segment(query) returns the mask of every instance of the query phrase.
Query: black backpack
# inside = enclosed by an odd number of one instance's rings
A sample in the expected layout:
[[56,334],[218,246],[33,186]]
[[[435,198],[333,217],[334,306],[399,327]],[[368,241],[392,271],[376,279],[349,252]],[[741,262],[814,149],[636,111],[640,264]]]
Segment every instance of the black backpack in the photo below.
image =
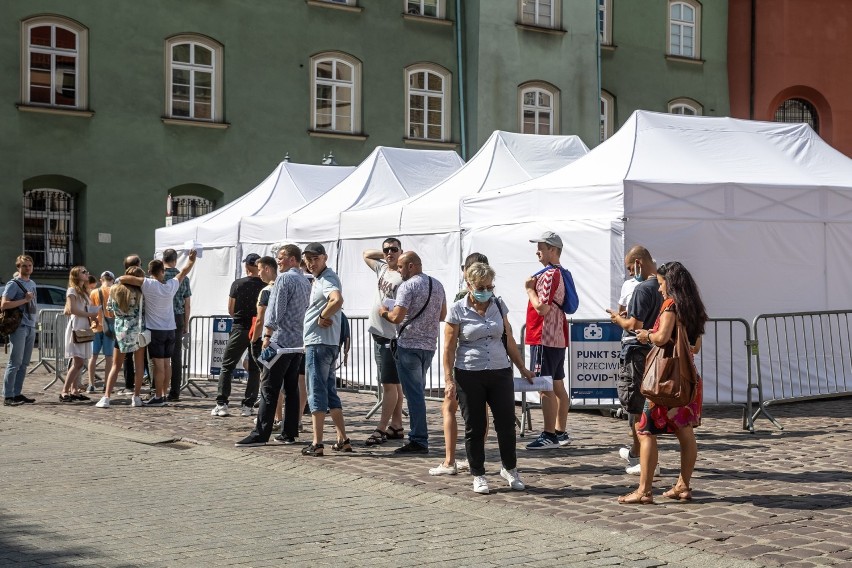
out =
[[[12,335],[18,328],[22,321],[23,313],[19,305],[18,307],[7,309],[0,311],[0,336],[6,338]],[[28,292],[20,282],[16,278],[14,281],[21,289],[24,293],[24,296]]]

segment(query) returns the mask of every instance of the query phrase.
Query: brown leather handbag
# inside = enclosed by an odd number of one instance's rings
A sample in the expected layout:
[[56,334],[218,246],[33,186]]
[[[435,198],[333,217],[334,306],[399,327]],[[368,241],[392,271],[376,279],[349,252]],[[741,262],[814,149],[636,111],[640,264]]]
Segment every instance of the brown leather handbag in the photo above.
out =
[[86,343],[93,342],[95,334],[91,329],[84,329],[82,330],[72,330],[73,342],[78,344],[82,343]]
[[698,375],[692,360],[691,350],[686,329],[678,317],[675,330],[675,336],[664,346],[653,346],[646,359],[640,393],[653,403],[670,408],[686,406],[694,400],[697,390]]

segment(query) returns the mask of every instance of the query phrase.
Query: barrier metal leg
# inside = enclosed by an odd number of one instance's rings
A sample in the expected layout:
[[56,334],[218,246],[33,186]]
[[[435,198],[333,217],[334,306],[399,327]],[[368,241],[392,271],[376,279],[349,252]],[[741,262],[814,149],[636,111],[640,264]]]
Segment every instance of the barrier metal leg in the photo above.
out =
[[55,368],[49,361],[45,359],[41,359],[35,366],[28,370],[27,375],[31,374],[36,371],[39,367],[44,366],[48,372],[55,372]]
[[[210,396],[198,383],[195,379],[190,379],[185,382],[180,388],[180,392],[183,392],[185,390],[192,396],[201,396],[205,398],[209,398]],[[195,392],[193,389],[197,390],[199,394],[195,394]]]
[[766,408],[766,406],[769,404],[765,402],[760,405],[758,409],[751,417],[752,423],[755,421],[758,416],[762,414],[773,424],[780,430],[784,429],[782,425],[770,414]]
[[377,400],[373,407],[368,411],[365,418],[370,419],[375,413],[381,409],[383,403],[384,395],[383,388],[380,383],[376,393]]

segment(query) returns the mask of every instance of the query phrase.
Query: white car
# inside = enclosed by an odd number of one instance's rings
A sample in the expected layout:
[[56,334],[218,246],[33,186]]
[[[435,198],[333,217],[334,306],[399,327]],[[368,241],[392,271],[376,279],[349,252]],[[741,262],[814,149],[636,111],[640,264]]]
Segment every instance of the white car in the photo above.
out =
[[36,301],[37,299],[37,313],[39,313],[44,309],[64,309],[66,294],[66,289],[53,285],[37,284]]

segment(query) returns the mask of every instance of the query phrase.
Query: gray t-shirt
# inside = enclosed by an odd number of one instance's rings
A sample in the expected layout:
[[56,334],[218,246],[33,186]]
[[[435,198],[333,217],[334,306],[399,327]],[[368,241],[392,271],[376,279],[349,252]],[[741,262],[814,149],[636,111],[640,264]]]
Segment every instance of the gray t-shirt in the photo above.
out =
[[375,266],[375,271],[378,277],[376,294],[374,300],[374,304],[369,316],[369,333],[389,339],[393,339],[396,335],[397,326],[379,316],[379,309],[385,300],[395,300],[398,287],[403,282],[402,277],[398,271],[390,270],[385,261],[378,261]]
[[[651,277],[638,284],[634,290],[628,306],[628,318],[632,317],[643,322],[643,329],[651,329],[656,321],[663,301],[663,297],[659,291],[659,283],[657,277]],[[626,344],[639,343],[635,335],[624,331],[622,337],[622,343]]]
[[[33,300],[27,303],[22,304],[19,308],[23,314],[21,325],[36,327],[36,321],[37,308],[36,299],[36,283],[32,280],[27,280],[17,279],[25,289],[33,294]],[[25,296],[24,292],[14,279],[6,283],[2,296],[11,301],[15,301],[22,300]]]
[[[405,281],[398,287],[395,306],[405,307],[408,313],[398,329],[406,328],[400,334],[398,330],[398,345],[404,348],[429,350],[433,351],[437,349],[437,339],[440,329],[440,321],[441,309],[445,301],[445,293],[442,285],[438,280],[421,273],[414,276]],[[430,279],[432,283],[432,294],[428,296]],[[417,315],[425,303],[426,307],[418,317]],[[405,324],[416,317],[410,324]]]
[[341,329],[341,311],[339,310],[331,317],[332,325],[326,328],[319,327],[318,318],[328,302],[328,298],[333,291],[343,291],[338,275],[332,269],[327,267],[315,280],[311,290],[310,300],[305,314],[304,325],[304,345],[339,345]]

